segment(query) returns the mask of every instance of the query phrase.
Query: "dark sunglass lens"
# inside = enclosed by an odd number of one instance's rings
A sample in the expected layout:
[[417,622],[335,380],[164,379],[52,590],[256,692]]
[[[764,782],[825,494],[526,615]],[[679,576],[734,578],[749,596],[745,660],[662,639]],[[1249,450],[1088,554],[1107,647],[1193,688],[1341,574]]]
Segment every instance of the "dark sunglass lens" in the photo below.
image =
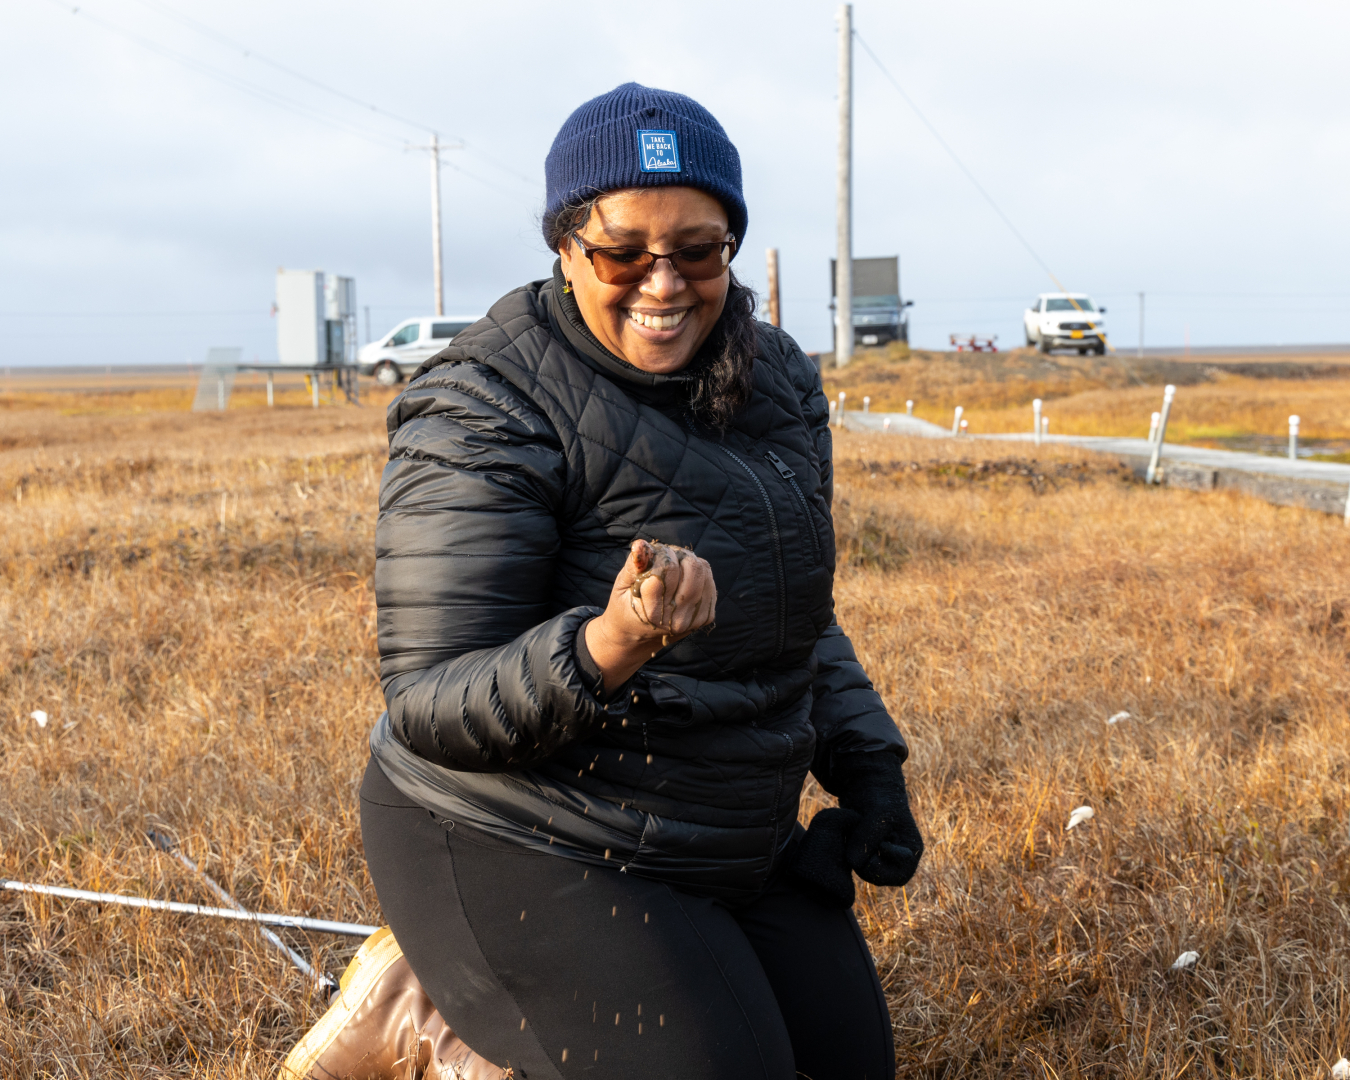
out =
[[690,280],[709,280],[722,275],[727,263],[726,255],[729,250],[725,245],[715,243],[689,246],[680,250],[675,257],[680,274]]
[[651,255],[640,249],[615,248],[595,250],[592,262],[598,278],[605,284],[632,284],[642,280],[647,274],[654,260]]

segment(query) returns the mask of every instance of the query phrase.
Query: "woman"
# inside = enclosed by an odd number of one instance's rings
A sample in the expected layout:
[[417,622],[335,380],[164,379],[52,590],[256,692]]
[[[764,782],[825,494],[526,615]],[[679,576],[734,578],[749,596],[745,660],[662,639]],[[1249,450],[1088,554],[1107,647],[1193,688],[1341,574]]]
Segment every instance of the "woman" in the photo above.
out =
[[[547,160],[546,241],[558,255],[553,276],[510,293],[427,365],[389,409],[391,459],[382,481],[376,574],[383,687],[388,708],[375,727],[362,795],[362,831],[372,878],[394,935],[364,947],[319,1044],[357,1054],[299,1074],[353,1069],[365,1076],[415,1029],[422,1046],[401,1068],[456,1061],[466,1074],[540,1078],[891,1078],[894,1070],[891,1028],[877,975],[852,912],[854,873],[880,886],[908,882],[923,851],[902,782],[906,747],[833,617],[830,430],[818,372],[788,335],[753,319],[754,300],[729,269],[747,225],[738,154],[716,119],[690,98],[628,83],[579,107],[561,128]],[[803,831],[795,822],[807,771],[840,800]]]

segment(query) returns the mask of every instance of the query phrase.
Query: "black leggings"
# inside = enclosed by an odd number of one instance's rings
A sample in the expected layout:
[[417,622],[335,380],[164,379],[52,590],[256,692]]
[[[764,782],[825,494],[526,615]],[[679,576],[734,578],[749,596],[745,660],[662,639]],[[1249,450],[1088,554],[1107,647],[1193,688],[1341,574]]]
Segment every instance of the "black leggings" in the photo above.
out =
[[661,884],[547,854],[534,854],[463,827],[441,822],[398,792],[372,759],[360,793],[364,848],[380,903],[406,958],[443,1017],[478,1054],[525,1080],[695,1080],[893,1080],[894,1052],[889,1015],[870,954],[851,911],[822,904],[781,873],[754,903],[733,909]]

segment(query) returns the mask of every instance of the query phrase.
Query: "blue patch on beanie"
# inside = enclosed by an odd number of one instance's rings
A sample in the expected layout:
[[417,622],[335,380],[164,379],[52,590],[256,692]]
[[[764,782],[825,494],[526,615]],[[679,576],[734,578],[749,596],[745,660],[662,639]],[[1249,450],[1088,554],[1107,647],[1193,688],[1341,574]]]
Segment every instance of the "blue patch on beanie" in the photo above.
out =
[[626,83],[581,105],[563,123],[546,158],[546,220],[556,214],[567,201],[628,188],[668,185],[691,186],[716,197],[726,210],[730,230],[742,249],[749,216],[743,195],[740,156],[716,118],[696,101],[682,94]]
[[672,131],[639,130],[637,133],[640,151],[640,168],[644,172],[680,171],[677,134]]

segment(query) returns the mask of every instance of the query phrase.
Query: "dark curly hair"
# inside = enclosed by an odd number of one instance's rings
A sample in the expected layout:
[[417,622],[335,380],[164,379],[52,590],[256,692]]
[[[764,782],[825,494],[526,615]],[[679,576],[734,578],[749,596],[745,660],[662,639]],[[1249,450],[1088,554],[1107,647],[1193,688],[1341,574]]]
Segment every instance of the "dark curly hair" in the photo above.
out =
[[[739,282],[734,272],[729,270],[729,287],[722,314],[691,365],[690,409],[698,421],[719,432],[724,431],[749,400],[753,387],[753,366],[759,347],[756,317],[757,299],[753,290]],[[586,225],[595,206],[605,192],[568,200],[555,212],[546,214],[542,223],[548,246],[558,253],[571,234]]]

